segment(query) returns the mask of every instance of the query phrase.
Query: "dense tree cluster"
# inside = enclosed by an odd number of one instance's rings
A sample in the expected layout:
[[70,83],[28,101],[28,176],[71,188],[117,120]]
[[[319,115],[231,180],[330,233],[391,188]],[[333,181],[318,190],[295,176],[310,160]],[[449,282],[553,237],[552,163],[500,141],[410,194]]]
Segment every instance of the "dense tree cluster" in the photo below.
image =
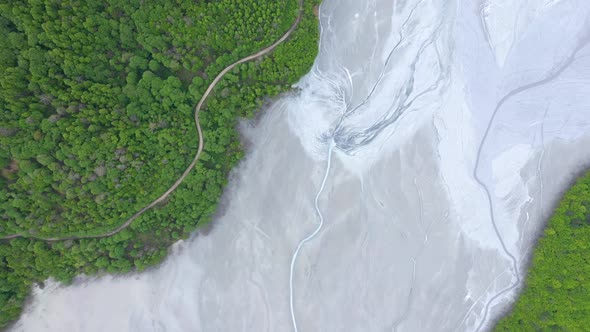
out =
[[[0,235],[21,234],[28,236],[55,237],[100,234],[115,228],[167,189],[190,163],[198,145],[192,112],[205,88],[223,68],[241,58],[269,45],[287,31],[297,15],[297,0],[218,0],[214,1],[146,0],[67,1],[59,0],[7,0],[0,4],[0,130]],[[173,242],[188,235],[199,224],[207,222],[215,210],[229,171],[241,157],[241,145],[235,128],[239,116],[251,116],[264,98],[286,90],[309,69],[317,52],[317,22],[312,11],[318,0],[306,0],[303,20],[289,40],[263,59],[240,65],[224,77],[208,100],[200,115],[205,138],[205,149],[197,166],[168,200],[140,217],[127,229],[109,238],[53,242],[47,242],[23,238],[0,242],[0,328],[18,316],[32,283],[51,277],[67,282],[80,273],[124,273],[160,262]]]
[[564,196],[552,216],[535,249],[533,259],[526,280],[525,288],[512,311],[497,324],[496,331],[587,331],[590,325],[590,172],[580,178],[577,182]]

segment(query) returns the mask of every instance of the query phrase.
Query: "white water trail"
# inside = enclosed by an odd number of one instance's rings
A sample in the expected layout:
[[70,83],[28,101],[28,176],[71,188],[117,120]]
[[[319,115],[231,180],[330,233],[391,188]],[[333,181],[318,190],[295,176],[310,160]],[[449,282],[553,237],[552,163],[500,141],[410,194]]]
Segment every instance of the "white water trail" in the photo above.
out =
[[319,199],[323,191],[330,171],[332,155],[335,144],[333,139],[330,139],[327,157],[327,163],[325,173],[320,187],[316,195],[314,203],[319,222],[315,230],[302,240],[298,244],[294,252],[291,260],[290,269],[289,285],[290,291],[290,308],[292,323],[295,332],[298,332],[297,324],[294,309],[294,298],[293,279],[295,263],[299,253],[304,244],[312,240],[319,232],[323,226],[323,216],[319,207]]

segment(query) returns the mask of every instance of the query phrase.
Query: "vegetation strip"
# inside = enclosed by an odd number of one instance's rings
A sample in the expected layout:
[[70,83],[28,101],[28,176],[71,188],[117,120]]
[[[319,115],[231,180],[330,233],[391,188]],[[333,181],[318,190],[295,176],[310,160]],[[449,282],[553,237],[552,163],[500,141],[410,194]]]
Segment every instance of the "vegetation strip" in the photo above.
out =
[[590,325],[590,171],[580,178],[565,194],[555,210],[535,248],[523,291],[511,311],[497,323],[494,331],[586,331]]

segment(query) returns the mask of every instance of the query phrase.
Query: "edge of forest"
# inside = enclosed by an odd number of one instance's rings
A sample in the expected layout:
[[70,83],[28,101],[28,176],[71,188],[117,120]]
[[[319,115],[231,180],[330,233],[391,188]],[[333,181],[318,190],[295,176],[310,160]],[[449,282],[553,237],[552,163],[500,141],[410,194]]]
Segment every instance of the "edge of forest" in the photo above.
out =
[[541,222],[541,225],[534,231],[532,243],[532,249],[529,255],[524,258],[521,263],[523,275],[522,276],[523,280],[516,288],[514,296],[510,301],[509,305],[500,311],[494,318],[489,321],[489,325],[492,331],[499,331],[498,327],[500,323],[507,320],[514,311],[522,296],[526,290],[528,281],[535,256],[540,246],[540,241],[546,236],[545,232],[549,227],[553,218],[557,210],[565,200],[567,193],[584,178],[590,178],[590,162],[587,162],[577,168],[569,173],[568,179],[561,189],[552,197],[549,206],[548,212]]

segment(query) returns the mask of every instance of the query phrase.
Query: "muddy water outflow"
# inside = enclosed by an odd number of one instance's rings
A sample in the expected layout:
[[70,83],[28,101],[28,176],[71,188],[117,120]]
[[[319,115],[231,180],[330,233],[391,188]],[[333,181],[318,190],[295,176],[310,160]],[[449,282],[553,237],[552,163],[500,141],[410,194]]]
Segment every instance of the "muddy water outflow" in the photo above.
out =
[[[393,133],[393,127],[406,113],[418,111],[419,107],[415,105],[416,101],[444,87],[448,81],[443,59],[438,52],[435,44],[443,24],[443,15],[435,20],[435,24],[425,29],[419,29],[419,12],[425,1],[419,0],[410,6],[399,22],[393,37],[383,49],[383,58],[375,61],[377,71],[371,74],[363,74],[369,83],[356,86],[354,76],[359,73],[359,68],[349,68],[333,58],[325,67],[317,62],[310,75],[308,84],[316,85],[313,90],[324,90],[312,98],[323,99],[319,104],[328,105],[331,110],[328,128],[323,129],[323,133],[316,134],[316,143],[322,150],[327,151],[325,173],[314,202],[318,220],[317,227],[307,236],[298,243],[291,260],[289,281],[291,318],[294,330],[298,331],[294,305],[294,292],[293,277],[298,256],[304,245],[313,240],[321,230],[324,222],[319,204],[319,200],[329,175],[333,154],[340,151],[350,156],[368,145],[384,132]],[[327,59],[331,57],[325,52],[333,53],[323,40],[331,31],[329,14],[325,15],[320,6],[320,26],[321,36],[319,48],[320,57]],[[427,58],[433,58],[429,65],[434,71],[425,81],[420,72]],[[362,91],[363,98],[353,103],[356,90]],[[394,66],[403,66],[403,70],[397,73]],[[380,41],[375,39],[374,49],[379,48]]]
[[[317,236],[323,227],[324,219],[319,205],[319,201],[329,176],[333,155],[338,151],[351,155],[369,144],[384,131],[393,132],[393,126],[406,113],[419,110],[414,103],[419,99],[444,87],[448,78],[441,58],[435,45],[443,21],[441,19],[418,38],[409,40],[416,32],[416,22],[420,5],[425,1],[421,0],[413,4],[399,24],[395,40],[384,49],[386,53],[378,71],[369,84],[363,98],[355,103],[351,102],[356,88],[351,73],[352,69],[335,61],[328,66],[329,70],[323,71],[317,62],[310,74],[310,78],[313,83],[323,87],[324,91],[319,92],[325,100],[320,104],[328,104],[332,110],[329,128],[317,136],[317,141],[322,149],[327,148],[325,173],[314,201],[318,223],[315,229],[299,242],[291,258],[289,284],[290,313],[294,331],[299,331],[295,314],[294,299],[295,292],[293,283],[296,261],[303,247]],[[431,67],[438,70],[424,82],[419,72],[422,60],[432,55],[434,59]],[[321,36],[319,48],[320,56],[326,52],[326,47],[322,40],[325,36],[324,20],[329,27],[330,16],[324,16],[320,6],[320,24]],[[395,84],[389,84],[395,74],[393,61],[397,56],[397,60],[404,58],[406,70],[395,77]],[[408,48],[413,50],[408,53]]]

